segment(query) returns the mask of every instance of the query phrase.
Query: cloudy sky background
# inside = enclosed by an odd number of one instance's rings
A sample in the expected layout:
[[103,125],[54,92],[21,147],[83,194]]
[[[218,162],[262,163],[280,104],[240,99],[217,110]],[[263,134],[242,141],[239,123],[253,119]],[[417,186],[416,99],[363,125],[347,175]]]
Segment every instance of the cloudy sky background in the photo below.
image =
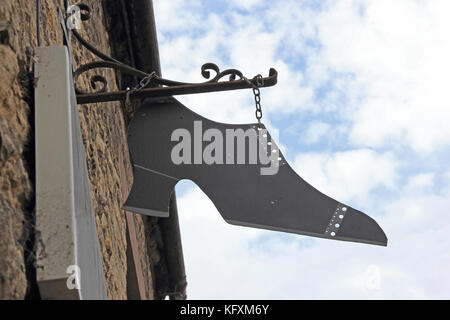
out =
[[[279,71],[279,84],[274,87],[262,89],[263,122],[273,130],[279,130],[279,143],[284,154],[299,175],[323,192],[374,217],[385,231],[389,239],[388,248],[300,236],[227,225],[210,200],[193,183],[180,182],[177,188],[181,229],[188,282],[188,297],[194,299],[320,299],[327,298],[350,299],[450,298],[450,100],[448,94],[450,90],[450,0],[387,0],[281,1],[243,0],[221,1],[154,0],[163,77],[190,82],[201,82],[200,66],[206,62],[214,62],[222,69],[237,68],[250,78],[259,73],[267,77],[270,66]],[[254,123],[254,105],[251,90],[184,96],[178,99],[193,110],[213,120],[233,123]]]

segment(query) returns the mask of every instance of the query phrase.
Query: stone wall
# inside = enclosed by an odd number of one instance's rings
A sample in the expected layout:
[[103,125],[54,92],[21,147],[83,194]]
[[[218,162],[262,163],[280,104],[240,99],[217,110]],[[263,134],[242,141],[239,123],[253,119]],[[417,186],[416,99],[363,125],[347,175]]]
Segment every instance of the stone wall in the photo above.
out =
[[[33,81],[32,74],[33,48],[37,46],[35,19],[35,1],[0,0],[0,7],[0,275],[0,299],[18,299],[39,297],[35,282],[34,245],[39,239],[39,230],[34,230],[34,128]],[[78,106],[94,205],[109,299],[127,299],[127,226],[124,212],[121,208],[124,195],[131,185],[131,168],[126,141],[124,111],[120,103],[104,103]],[[80,34],[104,53],[110,54],[110,44],[101,0],[83,1],[92,8],[92,19],[83,23]],[[158,258],[157,252],[151,251],[155,241],[146,239],[149,226],[144,217],[136,216],[135,220],[147,298],[154,298],[151,269],[153,261]],[[41,1],[42,18],[41,23],[42,46],[61,45],[63,40],[57,12],[60,0]],[[96,59],[93,55],[73,41],[73,53],[76,66]],[[115,73],[111,71],[101,71],[108,81],[111,90],[116,89]],[[125,168],[128,187],[124,189],[120,177],[121,160]],[[89,90],[89,79],[83,76],[78,83],[80,87]]]

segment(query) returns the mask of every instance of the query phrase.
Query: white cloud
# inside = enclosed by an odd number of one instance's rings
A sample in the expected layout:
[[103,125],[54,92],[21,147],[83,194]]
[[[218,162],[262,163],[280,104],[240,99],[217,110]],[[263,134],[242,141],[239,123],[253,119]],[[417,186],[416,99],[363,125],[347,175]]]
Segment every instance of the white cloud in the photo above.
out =
[[450,72],[450,39],[446,35],[450,29],[450,21],[441,13],[450,10],[450,3],[446,1],[394,1],[382,1],[362,2],[364,9],[361,15],[361,7],[356,5],[351,1],[338,1],[330,2],[328,10],[319,14],[316,20],[318,30],[317,35],[322,46],[319,55],[312,57],[312,62],[326,65],[331,71],[355,74],[356,85],[349,90],[360,91],[349,94],[362,96],[350,109],[355,114],[349,117],[353,123],[350,137],[353,142],[360,145],[380,147],[394,143],[405,144],[420,152],[431,152],[450,143],[450,127],[445,119],[450,118],[449,99],[446,93],[447,79]]
[[443,185],[443,194],[448,194],[450,197],[450,170],[449,170],[445,172],[442,177]]
[[319,142],[326,134],[330,132],[330,125],[326,123],[322,122],[312,122],[308,127],[305,133],[304,137],[304,141],[309,144],[313,144]]
[[[154,1],[154,10],[157,16],[156,23],[158,30],[161,30],[173,32],[190,32],[202,26],[203,21],[201,17],[201,2],[197,0],[192,0],[188,1],[182,0],[174,0],[166,1]],[[161,36],[158,40],[162,40]]]
[[[218,64],[221,69],[234,68],[241,70],[248,77],[252,77],[260,73],[264,76],[268,76],[269,68],[273,67],[279,72],[278,85],[269,89],[262,89],[262,99],[263,111],[269,113],[291,113],[297,110],[311,110],[318,107],[314,101],[314,89],[306,84],[304,75],[297,70],[291,70],[291,67],[277,57],[277,51],[282,35],[276,28],[268,29],[263,20],[250,16],[231,12],[228,16],[232,22],[226,19],[226,15],[221,16],[213,13],[200,17],[196,5],[189,9],[195,12],[190,17],[187,4],[183,6],[186,10],[180,18],[186,26],[192,26],[196,31],[195,36],[183,28],[179,28],[179,34],[172,36],[165,36],[178,28],[180,22],[172,17],[167,16],[170,10],[178,11],[176,3],[166,2],[160,7],[160,1],[156,1],[155,9],[159,30],[160,51],[164,77],[190,82],[206,81],[200,77],[200,66],[206,62],[212,62]],[[240,112],[240,104],[234,103],[221,106],[219,113],[227,113]],[[198,104],[202,104],[193,97],[189,101]],[[197,24],[196,19],[201,19],[204,24]],[[247,94],[251,103],[251,90]],[[159,9],[163,12],[160,19]]]
[[[271,29],[268,55],[262,55],[256,65],[273,60],[279,64],[275,57],[286,54],[290,59],[289,68],[280,73],[280,78],[285,71],[288,79],[302,76],[302,81],[282,83],[278,86],[292,98],[296,96],[293,91],[298,91],[300,98],[294,107],[282,102],[280,112],[298,112],[307,104],[315,110],[338,112],[344,116],[350,125],[349,140],[356,146],[387,147],[393,144],[409,147],[418,152],[429,154],[438,148],[447,147],[450,143],[450,128],[446,121],[450,116],[450,100],[447,95],[447,79],[450,72],[450,39],[447,34],[450,29],[450,20],[442,13],[450,11],[450,1],[415,1],[401,0],[393,2],[388,0],[370,1],[325,1],[320,4],[322,10],[314,9],[299,1],[277,1],[265,13],[266,24],[278,26],[275,31]],[[235,53],[242,59],[251,60],[243,53],[246,47],[251,49],[258,47],[248,34],[252,46],[243,46]],[[303,60],[306,64],[306,71],[292,70],[292,65],[301,64]],[[323,96],[319,104],[309,99],[318,93]],[[240,33],[241,43],[245,43],[245,34]],[[274,52],[277,45],[283,48]],[[279,100],[283,94],[277,94]]]
[[294,167],[298,174],[309,183],[326,194],[334,198],[349,201],[364,202],[367,198],[368,194],[377,188],[383,187],[389,189],[393,188],[398,177],[397,171],[398,163],[394,156],[390,153],[380,153],[367,149],[358,149],[349,151],[330,153],[307,153],[298,155],[294,163]]
[[433,173],[420,173],[422,174],[415,175],[410,178],[407,184],[407,188],[410,189],[420,189],[424,188],[431,187],[434,185],[435,178],[435,174]]
[[230,3],[233,7],[241,8],[242,9],[249,10],[255,7],[255,6],[262,5],[260,4],[264,1],[260,0],[248,0],[244,1],[240,0],[231,0]]
[[278,82],[276,86],[269,89],[261,89],[263,108],[273,114],[292,114],[293,112],[306,111],[316,111],[319,107],[314,100],[314,91],[312,87],[308,86],[302,72],[293,72],[285,62],[277,61],[270,64],[270,66],[275,68],[278,72]]

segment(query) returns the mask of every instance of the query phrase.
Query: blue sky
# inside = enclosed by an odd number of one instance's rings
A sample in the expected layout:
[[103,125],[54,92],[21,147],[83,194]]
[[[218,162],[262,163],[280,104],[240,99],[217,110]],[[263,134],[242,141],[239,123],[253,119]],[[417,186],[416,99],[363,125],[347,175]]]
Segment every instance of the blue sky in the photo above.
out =
[[[212,1],[154,0],[163,77],[192,82],[201,81],[200,66],[206,62],[215,62],[221,69],[237,68],[250,78],[259,73],[267,76],[270,66],[279,71],[279,85],[262,90],[263,121],[272,132],[279,131],[279,146],[290,163],[302,177],[323,192],[373,216],[387,233],[389,244],[387,248],[340,242],[232,226],[225,223],[209,199],[192,183],[182,182],[177,185],[180,220],[188,281],[188,298],[249,298],[288,299],[355,298],[359,299],[450,298],[450,183],[450,102],[447,94],[450,70],[449,1],[396,0],[276,1],[249,0]],[[254,123],[253,93],[245,91],[183,96],[178,99],[196,112],[213,120],[232,123]]]

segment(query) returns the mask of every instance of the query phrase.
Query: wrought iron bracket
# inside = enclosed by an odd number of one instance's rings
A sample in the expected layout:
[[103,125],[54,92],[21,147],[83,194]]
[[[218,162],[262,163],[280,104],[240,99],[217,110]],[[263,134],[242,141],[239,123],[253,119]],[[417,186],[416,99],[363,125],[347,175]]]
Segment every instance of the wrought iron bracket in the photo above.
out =
[[[201,68],[201,73],[204,78],[210,80],[200,83],[187,83],[165,79],[158,76],[154,76],[149,83],[150,87],[141,89],[132,93],[133,98],[157,97],[181,95],[244,89],[250,89],[256,86],[260,88],[274,86],[277,82],[277,71],[271,67],[268,77],[261,78],[257,76],[249,79],[242,74],[239,70],[233,69],[228,69],[221,72],[218,66],[212,63],[205,63]],[[137,79],[142,79],[149,76],[149,74],[125,64],[103,53],[97,49],[80,35],[76,29],[67,28],[60,12],[60,19],[63,26],[64,35],[70,52],[71,51],[70,40],[71,33],[78,42],[101,60],[88,63],[80,67],[73,73],[76,90],[77,104],[84,104],[113,101],[126,101],[128,91],[124,90],[119,91],[107,92],[107,81],[102,75],[95,75],[90,78],[90,84],[94,92],[87,92],[81,89],[76,86],[77,80],[80,75],[93,69],[106,68],[113,69],[122,73],[136,76]],[[90,20],[91,15],[91,11],[88,5],[83,4],[79,4],[80,16],[82,21]],[[73,13],[67,13],[68,6],[68,2],[65,0],[66,20]],[[211,79],[211,71],[215,72],[215,76]],[[228,81],[221,80],[228,76]]]
[[[232,79],[228,81],[219,81],[214,79],[210,81],[202,83],[181,83],[173,85],[169,85],[163,86],[167,79],[156,78],[151,82],[161,85],[160,87],[145,88],[134,93],[133,97],[141,98],[148,97],[157,97],[181,95],[224,91],[244,89],[253,88],[252,84],[256,85],[255,77],[250,82],[242,77],[239,79]],[[77,104],[84,104],[100,102],[115,101],[126,100],[127,91],[117,91],[115,92],[105,92],[77,94]],[[263,85],[259,87],[267,87],[275,85],[277,81],[277,71],[271,67],[268,77],[263,78]],[[202,73],[206,66],[213,65],[209,63],[202,66]]]

